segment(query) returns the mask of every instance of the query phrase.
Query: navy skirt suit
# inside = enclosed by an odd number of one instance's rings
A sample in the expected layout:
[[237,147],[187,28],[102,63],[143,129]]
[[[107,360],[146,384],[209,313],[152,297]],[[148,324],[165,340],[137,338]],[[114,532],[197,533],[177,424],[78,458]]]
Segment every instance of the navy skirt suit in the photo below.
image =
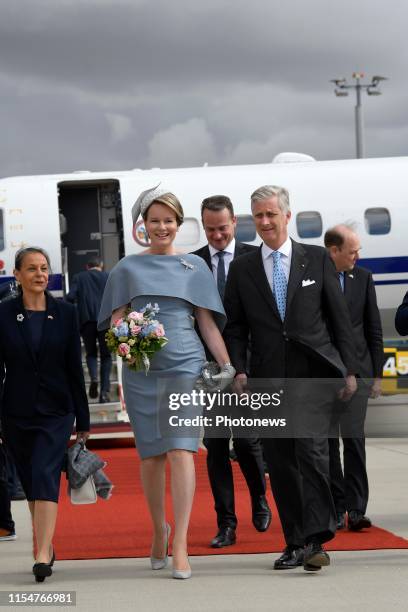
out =
[[75,307],[68,303],[56,300],[47,293],[47,308],[45,312],[25,311],[21,295],[0,304],[0,411],[4,437],[15,462],[18,473],[28,500],[58,501],[60,480],[66,448],[75,422],[77,431],[88,431],[90,426],[89,410],[82,369],[80,338]]

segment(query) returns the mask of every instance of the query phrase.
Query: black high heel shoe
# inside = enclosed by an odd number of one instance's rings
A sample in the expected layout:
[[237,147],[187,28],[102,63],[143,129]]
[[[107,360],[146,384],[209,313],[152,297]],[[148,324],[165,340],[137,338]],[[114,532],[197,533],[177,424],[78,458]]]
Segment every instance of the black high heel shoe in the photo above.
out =
[[52,568],[50,563],[35,563],[33,566],[32,570],[35,577],[36,582],[44,582],[45,578],[51,576],[52,574]]
[[32,571],[35,576],[36,582],[44,582],[45,578],[51,576],[53,572],[52,571],[52,567],[55,561],[55,552],[53,548],[52,556],[49,563],[35,563]]

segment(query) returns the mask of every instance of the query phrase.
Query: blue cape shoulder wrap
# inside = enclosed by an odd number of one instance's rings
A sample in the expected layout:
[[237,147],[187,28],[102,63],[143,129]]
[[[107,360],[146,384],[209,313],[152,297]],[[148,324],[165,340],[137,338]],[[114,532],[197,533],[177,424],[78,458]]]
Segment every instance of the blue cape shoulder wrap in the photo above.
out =
[[98,329],[105,329],[109,327],[112,312],[118,308],[128,304],[137,296],[163,296],[179,298],[189,302],[195,306],[211,310],[218,328],[222,331],[226,322],[225,313],[214,278],[206,263],[201,257],[191,254],[175,255],[130,255],[122,259],[111,271],[105,288],[98,320]]

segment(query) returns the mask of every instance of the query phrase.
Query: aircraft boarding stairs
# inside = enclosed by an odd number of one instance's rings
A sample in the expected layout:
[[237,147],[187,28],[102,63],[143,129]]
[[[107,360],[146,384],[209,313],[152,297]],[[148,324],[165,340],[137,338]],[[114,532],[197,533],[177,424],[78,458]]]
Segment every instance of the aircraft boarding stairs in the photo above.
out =
[[[104,403],[100,403],[98,398],[94,399],[89,398],[90,377],[86,363],[84,347],[82,345],[82,363],[88,400],[89,404],[91,421],[91,426],[103,426],[109,429],[109,425],[113,425],[129,423],[129,419],[124,404],[121,383],[121,360],[112,358],[112,366],[110,378],[110,389],[109,393],[111,401]],[[100,391],[100,382],[98,378],[98,395]],[[98,358],[98,376],[100,364]]]

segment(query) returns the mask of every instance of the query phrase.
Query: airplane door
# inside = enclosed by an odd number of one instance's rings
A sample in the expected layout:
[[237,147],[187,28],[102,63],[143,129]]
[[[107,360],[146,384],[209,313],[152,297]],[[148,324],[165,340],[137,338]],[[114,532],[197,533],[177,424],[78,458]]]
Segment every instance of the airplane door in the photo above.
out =
[[124,254],[123,233],[123,227],[119,181],[105,179],[100,181],[68,181],[59,184],[59,203],[60,225],[63,268],[65,279],[65,290],[67,290],[73,275],[84,270],[89,259],[93,256],[99,257],[103,260],[105,270],[109,272]]
[[63,246],[67,259],[65,263],[70,281],[74,274],[84,270],[89,257],[93,255],[100,256],[100,248],[101,236],[99,222],[98,191],[96,187],[81,187],[73,189],[69,188],[60,189],[59,205],[61,214],[65,220],[66,230],[62,237]]

